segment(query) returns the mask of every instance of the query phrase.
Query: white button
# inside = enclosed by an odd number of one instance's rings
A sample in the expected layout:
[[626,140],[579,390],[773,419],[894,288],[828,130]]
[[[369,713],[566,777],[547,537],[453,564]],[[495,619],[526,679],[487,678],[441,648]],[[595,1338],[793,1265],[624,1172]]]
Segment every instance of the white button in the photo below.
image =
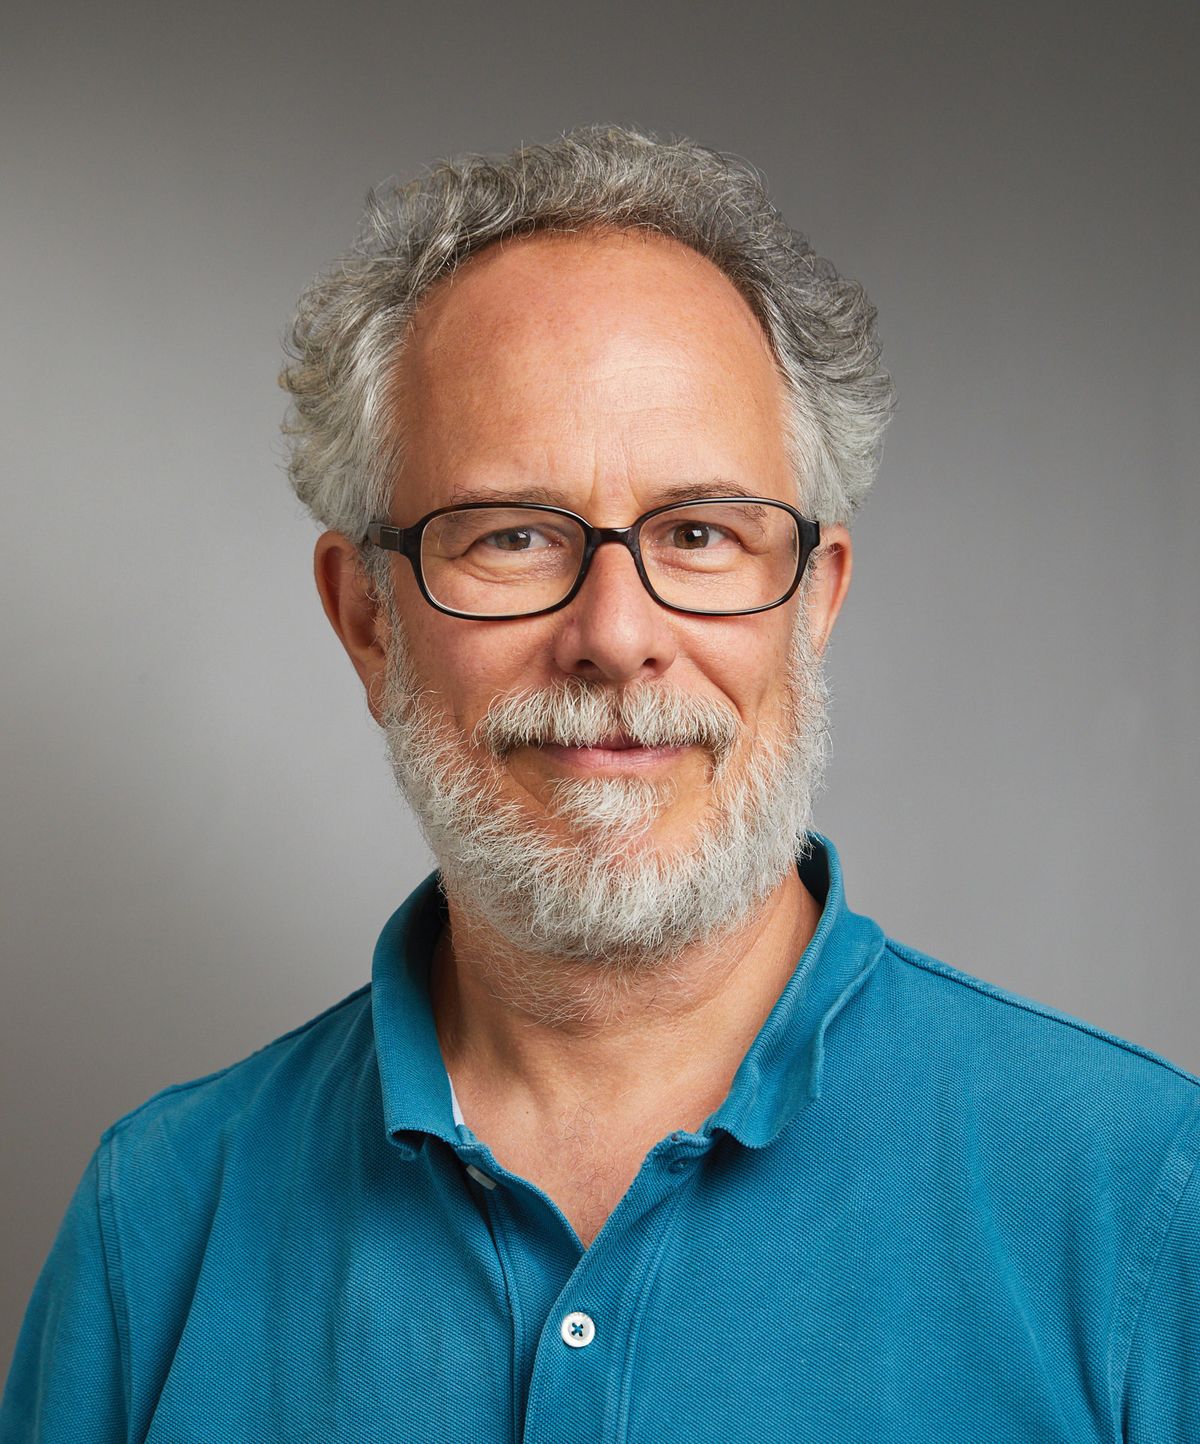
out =
[[568,1314],[563,1318],[561,1326],[561,1336],[568,1345],[574,1348],[582,1348],[591,1343],[595,1336],[595,1323],[586,1313],[576,1311]]

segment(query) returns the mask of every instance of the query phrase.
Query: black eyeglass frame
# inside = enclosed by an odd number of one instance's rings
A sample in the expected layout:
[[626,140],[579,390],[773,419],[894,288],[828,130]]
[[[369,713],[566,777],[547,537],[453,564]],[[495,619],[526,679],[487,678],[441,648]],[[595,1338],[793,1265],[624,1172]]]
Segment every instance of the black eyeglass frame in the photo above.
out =
[[[628,526],[611,528],[593,527],[586,519],[565,508],[534,502],[475,502],[437,508],[407,527],[397,527],[384,523],[371,523],[366,530],[366,542],[406,557],[411,564],[417,584],[426,602],[441,613],[469,620],[490,621],[512,620],[549,614],[568,606],[580,591],[598,547],[609,542],[623,545],[632,555],[639,578],[651,598],[666,609],[688,615],[721,617],[751,615],[774,609],[786,603],[796,591],[808,563],[820,542],[820,526],[790,505],[772,498],[737,496],[704,496],[665,504],[649,510]],[[422,537],[427,526],[438,517],[460,511],[484,509],[534,511],[567,517],[579,525],[585,536],[578,577],[562,600],[534,611],[502,614],[465,612],[446,606],[431,595],[424,577],[420,553]],[[660,514],[694,505],[716,502],[744,502],[767,505],[786,511],[796,523],[799,545],[796,571],[789,588],[775,601],[750,608],[715,611],[687,608],[665,601],[656,591],[647,574],[640,549],[641,526]]]

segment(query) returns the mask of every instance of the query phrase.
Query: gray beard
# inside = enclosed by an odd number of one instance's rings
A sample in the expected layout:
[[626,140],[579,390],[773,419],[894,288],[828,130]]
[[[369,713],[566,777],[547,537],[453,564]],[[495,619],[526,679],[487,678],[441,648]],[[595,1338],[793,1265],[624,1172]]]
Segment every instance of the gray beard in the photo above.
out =
[[[444,721],[415,682],[400,620],[390,606],[392,633],[380,709],[393,771],[439,864],[445,889],[458,907],[523,953],[629,971],[664,965],[689,947],[735,931],[784,878],[804,846],[827,755],[827,691],[821,661],[812,648],[800,606],[788,671],[788,723],[777,736],[749,735],[731,708],[654,682],[623,689],[571,678],[553,688],[502,695],[492,702],[471,743]],[[567,825],[568,836],[553,836],[516,801],[502,797],[503,759],[523,743],[587,744],[618,731],[645,745],[700,745],[712,757],[710,808],[687,847],[668,849],[640,841],[673,800],[673,784],[636,778],[564,779],[552,789],[548,810]]]

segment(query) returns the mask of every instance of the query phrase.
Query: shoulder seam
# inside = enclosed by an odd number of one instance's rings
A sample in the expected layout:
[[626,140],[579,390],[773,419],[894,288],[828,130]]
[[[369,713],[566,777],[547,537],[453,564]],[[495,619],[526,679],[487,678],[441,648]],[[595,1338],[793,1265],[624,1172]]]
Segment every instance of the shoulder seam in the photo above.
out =
[[166,1086],[112,1123],[101,1136],[101,1143],[106,1144],[145,1111],[166,1098],[191,1091],[226,1076],[263,1054],[302,1035],[326,1019],[370,993],[372,984],[368,982],[349,995],[298,1026],[280,1035],[242,1058],[215,1071],[197,1078]]
[[110,1144],[105,1139],[96,1150],[96,1200],[103,1264],[117,1337],[127,1423],[132,1418],[132,1351],[129,1326],[128,1303],[124,1288],[121,1245],[116,1217],[111,1174]]
[[1073,1029],[1149,1061],[1200,1088],[1200,1078],[1156,1052],[1045,1004],[1041,1004],[961,971],[888,938],[885,946],[902,961],[1006,1005]]

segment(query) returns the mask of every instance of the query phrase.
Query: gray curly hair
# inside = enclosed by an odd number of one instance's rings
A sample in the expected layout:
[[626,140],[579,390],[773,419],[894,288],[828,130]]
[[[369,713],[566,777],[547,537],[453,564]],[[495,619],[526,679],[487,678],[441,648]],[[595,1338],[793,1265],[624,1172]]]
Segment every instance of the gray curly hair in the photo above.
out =
[[650,230],[684,243],[720,267],[750,305],[770,341],[790,399],[788,430],[801,507],[817,522],[847,522],[871,485],[894,398],[890,378],[880,365],[874,310],[860,285],[846,280],[780,217],[767,195],[763,178],[749,163],[682,139],[664,140],[626,128],[586,127],[499,159],[476,156],[442,162],[416,180],[371,191],[354,250],[304,291],[285,343],[289,359],[279,379],[292,398],[284,430],[290,444],[289,475],[297,495],[318,522],[362,544],[368,524],[386,516],[404,448],[390,402],[397,363],[413,315],[431,286],[493,242],[541,231]]

